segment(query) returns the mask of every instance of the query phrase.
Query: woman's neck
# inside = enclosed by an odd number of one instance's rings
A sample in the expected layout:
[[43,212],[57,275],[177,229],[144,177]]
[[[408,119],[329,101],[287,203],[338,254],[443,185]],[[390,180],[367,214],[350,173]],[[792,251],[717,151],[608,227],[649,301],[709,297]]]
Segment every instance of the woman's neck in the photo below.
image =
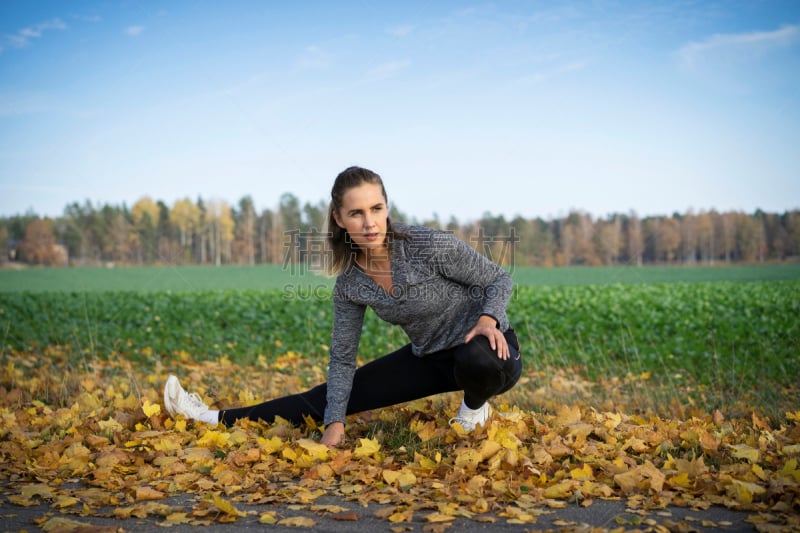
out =
[[379,250],[369,250],[361,252],[358,257],[359,262],[363,269],[368,272],[381,271],[390,271],[390,257],[388,249],[384,248]]

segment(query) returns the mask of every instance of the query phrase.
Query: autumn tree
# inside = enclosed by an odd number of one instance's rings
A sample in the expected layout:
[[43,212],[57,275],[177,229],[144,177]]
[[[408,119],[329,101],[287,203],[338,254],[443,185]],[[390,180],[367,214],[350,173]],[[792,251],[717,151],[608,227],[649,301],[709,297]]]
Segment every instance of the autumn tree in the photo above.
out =
[[800,211],[794,211],[785,214],[784,218],[787,232],[787,242],[788,240],[787,255],[790,257],[800,257]]
[[65,220],[63,238],[71,257],[79,258],[80,262],[90,262],[95,263],[102,260],[102,243],[105,230],[97,209],[87,201],[82,205],[74,202],[65,208]]
[[246,196],[239,201],[239,209],[234,213],[235,227],[235,234],[234,249],[237,262],[251,265],[255,265],[256,251],[256,227],[257,217],[252,197]]
[[42,219],[37,217],[28,224],[25,233],[25,237],[20,249],[21,258],[28,263],[48,266],[61,265],[66,264],[66,255],[56,245],[56,241],[51,220],[47,218]]
[[645,247],[644,246],[644,235],[641,222],[635,211],[630,211],[625,228],[626,230],[627,257],[629,262],[636,264],[638,266],[642,266]]
[[177,229],[179,237],[179,244],[181,251],[182,262],[190,262],[192,255],[192,246],[193,240],[200,227],[201,212],[199,207],[187,197],[175,201],[170,212],[170,219],[172,223]]
[[280,228],[280,224],[276,213],[269,209],[265,209],[259,217],[259,231],[258,238],[261,261],[263,263],[278,263],[281,259],[282,236]]
[[682,233],[679,245],[684,263],[694,263],[696,259],[697,239],[695,224],[695,216],[693,210],[689,209],[685,215],[681,216],[676,214],[673,218],[678,220]]
[[133,241],[134,249],[137,255],[137,259],[139,263],[152,263],[156,258],[158,247],[158,239],[157,226],[159,218],[160,210],[157,204],[148,196],[144,196],[137,201],[133,206],[131,210],[135,235]]
[[[781,213],[755,213],[703,211],[641,218],[634,212],[595,219],[588,213],[573,210],[565,217],[547,220],[540,218],[530,219],[517,215],[510,223],[501,215],[483,214],[482,218],[462,224],[452,215],[446,224],[435,215],[427,223],[450,231],[488,256],[506,266],[510,263],[535,266],[613,264],[623,262],[634,264],[683,261],[692,262],[781,260],[800,256],[800,210]],[[321,247],[328,216],[326,202],[301,204],[297,197],[287,192],[281,196],[276,209],[266,209],[257,215],[251,196],[242,198],[235,209],[218,200],[207,206],[201,197],[194,204],[187,198],[176,201],[171,208],[146,196],[137,201],[130,210],[124,206],[69,203],[61,217],[51,220],[55,241],[67,246],[69,259],[78,264],[96,264],[107,261],[152,264],[158,261],[204,264],[239,263],[294,263],[304,260],[310,244]],[[24,242],[27,228],[38,217],[32,213],[0,219],[0,250],[4,258]],[[389,212],[393,221],[417,224],[417,218],[410,219],[392,204]]]
[[737,249],[741,260],[746,262],[763,261],[766,249],[766,245],[763,220],[758,216],[749,216],[741,212],[737,217],[736,221],[737,243]]
[[695,254],[702,262],[709,263],[714,263],[716,252],[716,242],[715,227],[713,221],[712,214],[701,210],[695,217],[696,248]]
[[610,265],[616,263],[620,255],[622,248],[622,226],[621,219],[617,214],[604,221],[598,221],[598,227],[595,231],[595,245],[600,258],[603,264]]
[[210,201],[207,208],[209,235],[210,255],[215,265],[219,266],[224,262],[230,261],[232,249],[232,244],[234,236],[234,222],[230,206],[223,200]]
[[677,257],[681,241],[680,225],[676,218],[661,218],[656,221],[654,234],[655,248],[655,257],[656,261],[664,261],[671,264]]
[[111,260],[115,262],[127,262],[133,260],[133,249],[132,228],[127,216],[122,212],[117,212],[113,217],[109,227],[110,237],[110,244],[109,255]]
[[0,263],[6,262],[9,258],[9,234],[7,225],[0,220]]
[[731,261],[734,256],[736,249],[736,213],[724,213],[719,216],[715,225],[717,234],[720,236],[719,240],[721,248],[719,253],[726,263]]
[[302,246],[300,233],[301,229],[302,218],[299,201],[295,196],[289,193],[285,193],[280,198],[278,211],[278,215],[280,226],[283,232],[283,258],[282,263],[290,263],[295,264],[299,262]]

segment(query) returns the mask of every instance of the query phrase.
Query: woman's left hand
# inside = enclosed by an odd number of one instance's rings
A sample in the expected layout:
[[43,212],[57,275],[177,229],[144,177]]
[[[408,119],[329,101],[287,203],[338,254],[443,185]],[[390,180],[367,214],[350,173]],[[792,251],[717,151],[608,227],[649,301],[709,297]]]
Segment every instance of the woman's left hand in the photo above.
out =
[[510,355],[509,347],[504,335],[497,327],[497,323],[495,319],[486,315],[482,315],[479,319],[477,324],[472,328],[466,336],[464,342],[467,343],[478,335],[482,335],[488,338],[491,349],[496,351],[498,358],[505,360],[509,359]]

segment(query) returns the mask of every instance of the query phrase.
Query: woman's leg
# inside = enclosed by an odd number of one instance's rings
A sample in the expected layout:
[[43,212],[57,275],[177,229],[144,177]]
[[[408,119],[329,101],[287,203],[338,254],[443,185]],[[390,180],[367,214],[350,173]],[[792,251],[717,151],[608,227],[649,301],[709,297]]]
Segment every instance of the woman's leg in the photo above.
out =
[[[443,392],[459,390],[453,374],[453,350],[447,350],[422,358],[414,355],[409,344],[401,349],[367,363],[356,370],[347,410],[347,415],[405,402]],[[252,406],[220,411],[220,422],[230,427],[237,419],[246,418],[272,423],[277,415],[295,424],[302,424],[305,416],[309,416],[319,422],[323,420],[326,405],[327,384],[323,383],[305,392],[275,399]]]
[[[465,404],[476,409],[493,396],[505,392],[513,386],[519,378],[522,366],[518,341],[511,328],[505,334],[512,356],[506,361],[501,361],[490,347],[487,339],[481,335],[473,339],[469,343],[422,357],[414,356],[410,344],[396,351],[367,363],[356,370],[347,409],[347,415],[406,402],[440,393],[465,390]],[[319,422],[323,421],[327,398],[327,384],[323,383],[305,392],[275,399],[253,406],[220,411],[220,422],[230,427],[237,419],[246,418],[272,423],[277,415],[296,425],[302,424],[306,415]]]
[[506,392],[518,381],[522,370],[522,362],[519,350],[520,346],[513,329],[509,328],[504,334],[509,346],[510,356],[506,361],[497,357],[496,351],[492,350],[486,337],[480,335],[474,338],[468,343],[455,348],[454,365],[454,376],[459,388],[465,390],[464,402],[470,409],[477,409],[493,396]]
[[326,386],[322,384],[302,393],[295,394],[286,396],[251,406],[224,410],[220,411],[219,421],[226,426],[232,426],[236,420],[247,418],[256,421],[261,420],[268,423],[273,423],[277,415],[296,425],[302,424],[305,416],[309,416],[318,421],[322,420],[326,403]]

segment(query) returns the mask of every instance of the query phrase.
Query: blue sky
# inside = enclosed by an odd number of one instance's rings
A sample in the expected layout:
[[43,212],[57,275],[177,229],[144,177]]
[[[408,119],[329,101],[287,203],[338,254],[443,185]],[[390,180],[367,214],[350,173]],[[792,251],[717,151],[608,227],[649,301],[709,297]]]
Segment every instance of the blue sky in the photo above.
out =
[[800,205],[800,1],[607,1],[389,2],[36,1],[0,1],[0,217],[27,212],[58,217],[69,202],[131,205],[144,194],[172,205],[179,198],[223,199],[233,204],[251,194],[258,209],[275,208],[282,193],[291,192],[303,202],[327,201],[334,175],[354,163],[382,174],[392,203],[414,218],[475,219],[486,213],[552,218],[577,208],[598,216],[633,210],[643,216],[707,209],[782,212]]

